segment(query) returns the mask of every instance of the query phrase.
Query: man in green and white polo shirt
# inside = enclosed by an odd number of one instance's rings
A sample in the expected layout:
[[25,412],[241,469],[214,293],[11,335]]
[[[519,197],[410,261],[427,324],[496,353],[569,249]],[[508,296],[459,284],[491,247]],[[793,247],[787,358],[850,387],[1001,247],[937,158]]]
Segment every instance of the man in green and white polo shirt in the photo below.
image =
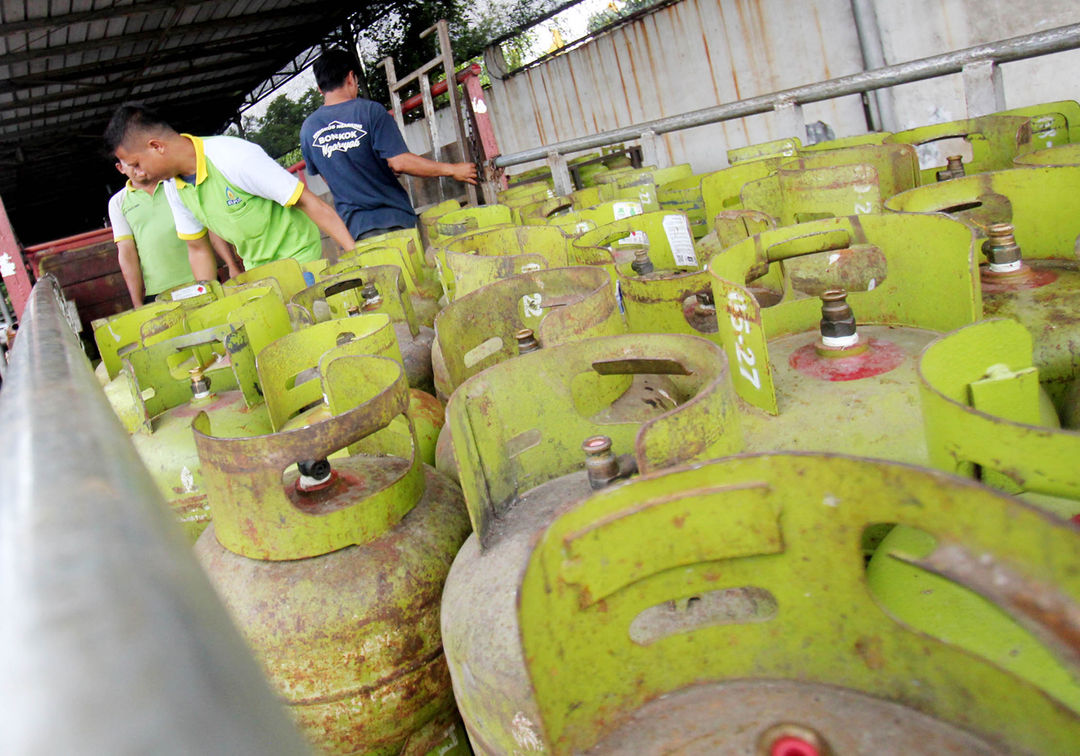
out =
[[178,237],[187,241],[193,269],[213,262],[213,253],[205,232],[208,228],[233,244],[247,269],[275,260],[291,257],[303,263],[321,257],[320,227],[344,249],[351,250],[355,243],[344,224],[333,209],[307,189],[300,180],[273,161],[258,145],[226,136],[201,138],[179,133],[153,112],[139,105],[123,105],[116,111],[104,135],[112,154],[132,168],[136,176],[145,181],[165,181],[164,190],[172,208]]
[[[177,236],[171,209],[162,184],[140,181],[129,166],[117,161],[116,169],[129,178],[126,185],[109,199],[108,210],[114,240],[117,245],[120,267],[134,307],[138,307],[161,292],[195,280],[189,258],[187,244]],[[228,244],[214,234],[210,237],[215,251],[228,265],[230,276],[239,274],[241,270]],[[212,278],[216,276],[216,260],[214,270],[202,272]]]

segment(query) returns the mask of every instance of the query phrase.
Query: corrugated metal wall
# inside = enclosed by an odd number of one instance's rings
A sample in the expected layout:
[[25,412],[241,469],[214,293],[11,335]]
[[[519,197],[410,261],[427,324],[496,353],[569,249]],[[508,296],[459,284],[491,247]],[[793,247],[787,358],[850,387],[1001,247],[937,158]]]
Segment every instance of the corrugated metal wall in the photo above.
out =
[[[489,102],[502,154],[857,72],[864,69],[849,0],[682,0],[503,81],[493,81]],[[895,63],[1080,21],[1080,3],[1075,0],[1035,0],[1023,5],[1006,0],[876,0],[887,63]],[[659,146],[673,163],[690,162],[697,173],[726,166],[726,149],[783,137],[773,115],[763,115],[664,135]],[[1075,99],[1080,53],[1071,52],[1003,66],[1008,107],[1016,107],[1054,99]],[[964,117],[965,104],[959,75],[905,86],[892,90],[900,128]],[[824,120],[841,136],[863,133],[868,129],[860,97],[851,96],[804,107],[806,121]]]

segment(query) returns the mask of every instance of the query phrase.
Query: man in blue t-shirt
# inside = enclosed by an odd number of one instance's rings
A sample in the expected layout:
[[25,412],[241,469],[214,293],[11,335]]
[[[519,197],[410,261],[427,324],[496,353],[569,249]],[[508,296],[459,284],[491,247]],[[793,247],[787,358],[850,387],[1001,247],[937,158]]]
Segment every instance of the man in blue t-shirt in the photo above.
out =
[[414,227],[417,218],[407,193],[396,178],[402,173],[418,177],[448,177],[471,184],[477,184],[477,169],[473,163],[446,163],[429,160],[409,152],[396,123],[382,105],[359,97],[357,76],[351,57],[344,50],[332,49],[324,53],[312,67],[325,104],[305,119],[300,132],[301,149],[310,174],[323,176],[335,199],[335,208],[356,240],[398,229]]

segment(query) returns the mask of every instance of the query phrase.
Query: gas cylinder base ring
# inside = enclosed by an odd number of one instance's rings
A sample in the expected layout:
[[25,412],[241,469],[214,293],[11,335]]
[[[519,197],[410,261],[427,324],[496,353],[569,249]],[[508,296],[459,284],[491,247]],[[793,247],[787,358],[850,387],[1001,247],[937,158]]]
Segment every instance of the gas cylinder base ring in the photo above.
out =
[[980,280],[982,292],[989,294],[1004,293],[1016,291],[1040,288],[1051,284],[1057,280],[1059,274],[1052,269],[1036,268],[1024,264],[1019,271],[1000,273],[992,272],[989,267],[985,265],[980,267]]
[[891,371],[899,366],[906,358],[905,352],[893,343],[884,340],[870,338],[866,350],[848,357],[823,357],[818,352],[818,345],[814,342],[803,346],[792,353],[789,359],[789,366],[809,377],[831,382],[855,380],[877,376]]

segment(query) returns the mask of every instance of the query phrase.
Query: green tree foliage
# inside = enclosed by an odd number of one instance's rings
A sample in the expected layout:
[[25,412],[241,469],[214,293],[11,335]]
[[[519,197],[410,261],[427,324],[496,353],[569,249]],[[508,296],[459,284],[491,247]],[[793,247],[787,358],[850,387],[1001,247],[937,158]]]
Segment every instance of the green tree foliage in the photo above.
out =
[[295,149],[299,143],[299,133],[303,120],[322,104],[323,98],[316,88],[310,88],[297,100],[291,100],[285,95],[280,95],[271,102],[262,118],[253,119],[245,124],[245,135],[247,139],[260,145],[270,156],[278,158]]
[[603,10],[590,16],[587,23],[587,28],[590,33],[595,32],[620,19],[656,4],[659,0],[627,0],[621,8],[615,9],[610,5]]

